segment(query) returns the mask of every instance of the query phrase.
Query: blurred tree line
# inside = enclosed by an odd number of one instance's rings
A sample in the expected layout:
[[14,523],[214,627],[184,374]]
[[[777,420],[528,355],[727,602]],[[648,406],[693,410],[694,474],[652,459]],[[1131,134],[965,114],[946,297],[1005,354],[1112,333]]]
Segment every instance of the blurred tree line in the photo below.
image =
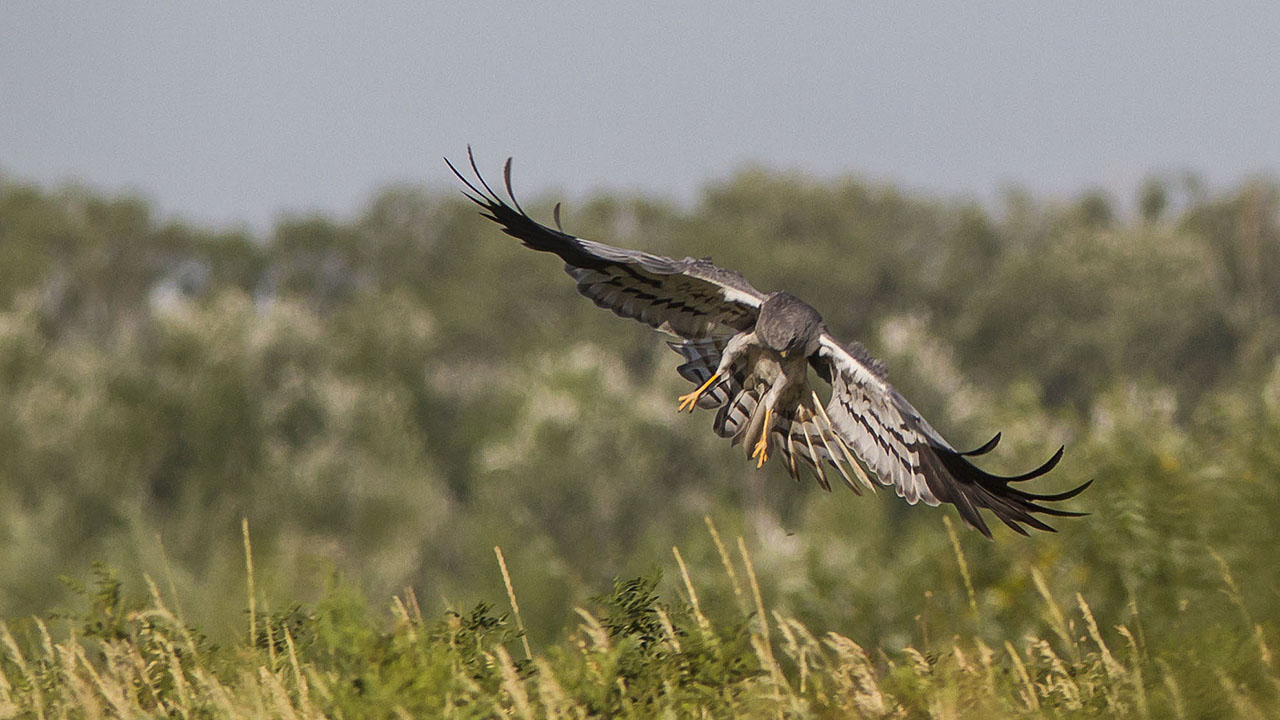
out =
[[[41,612],[65,597],[60,575],[80,577],[95,559],[174,583],[196,615],[234,621],[244,604],[240,518],[251,525],[261,584],[285,605],[332,565],[378,598],[412,584],[423,598],[503,597],[491,547],[502,544],[536,638],[564,625],[575,601],[603,590],[611,576],[671,565],[670,545],[679,543],[694,567],[719,566],[702,517],[753,539],[767,591],[799,616],[894,643],[926,612],[964,614],[965,597],[932,591],[957,577],[940,511],[908,508],[898,500],[794,488],[779,467],[759,473],[709,431],[710,415],[677,416],[678,358],[644,327],[620,321],[577,296],[556,259],[519,248],[452,190],[386,189],[351,220],[311,217],[283,219],[266,238],[158,220],[144,198],[0,182],[0,612]],[[1262,180],[1211,195],[1194,184],[1155,179],[1139,189],[1132,218],[1101,192],[1048,204],[1012,191],[999,209],[920,196],[851,179],[825,182],[753,168],[709,187],[689,209],[648,197],[603,195],[566,209],[565,227],[574,234],[668,255],[712,256],[765,290],[787,288],[819,307],[836,335],[861,340],[888,362],[894,382],[958,445],[1005,430],[992,470],[1014,471],[1069,443],[1067,459],[1047,484],[1100,480],[1077,504],[1096,515],[1059,524],[1064,533],[1032,539],[963,537],[984,616],[1012,637],[1037,600],[1025,568],[1038,567],[1055,588],[1091,587],[1094,611],[1119,617],[1140,597],[1159,616],[1214,611],[1215,553],[1255,584],[1258,618],[1279,619],[1276,568],[1263,555],[1280,540],[1280,363],[1280,183]],[[550,219],[550,201],[525,203],[537,218]]]

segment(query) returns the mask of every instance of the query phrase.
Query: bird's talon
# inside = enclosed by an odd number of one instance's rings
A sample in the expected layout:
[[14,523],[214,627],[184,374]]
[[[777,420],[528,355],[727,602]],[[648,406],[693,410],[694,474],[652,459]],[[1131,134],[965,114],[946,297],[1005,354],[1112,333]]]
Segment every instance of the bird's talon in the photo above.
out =
[[772,411],[772,407],[766,407],[760,437],[753,449],[752,458],[756,458],[758,455],[757,469],[760,469],[767,460],[768,456],[768,440],[770,431]]
[[713,375],[697,389],[690,393],[683,395],[678,398],[679,402],[678,413],[687,409],[691,414],[693,412],[701,395],[719,379],[719,373]]
[[757,465],[757,469],[761,468],[768,458],[768,449],[767,436],[760,438],[760,441],[754,446],[752,458],[758,458]]

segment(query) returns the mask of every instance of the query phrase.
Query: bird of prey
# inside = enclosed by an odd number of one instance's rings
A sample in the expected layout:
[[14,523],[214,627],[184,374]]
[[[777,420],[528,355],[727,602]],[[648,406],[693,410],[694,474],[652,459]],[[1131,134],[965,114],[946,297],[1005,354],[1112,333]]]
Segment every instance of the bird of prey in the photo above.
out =
[[[985,509],[1017,533],[1028,535],[1024,527],[1053,531],[1037,514],[1066,517],[1084,515],[1041,504],[1074,498],[1093,482],[1056,494],[1033,494],[1012,485],[1047,474],[1062,459],[1062,448],[1037,469],[1012,477],[990,475],[967,460],[996,448],[1000,434],[975,450],[959,451],[943,438],[887,380],[885,370],[859,343],[843,343],[830,334],[817,310],[788,292],[759,292],[738,272],[717,267],[708,258],[680,260],[611,246],[572,236],[562,230],[558,203],[554,210],[555,229],[539,223],[526,213],[512,194],[510,158],[504,167],[506,200],[484,180],[468,147],[473,180],[445,161],[466,187],[464,194],[505,231],[531,249],[553,253],[562,259],[579,292],[599,306],[678,337],[668,344],[685,358],[677,371],[697,388],[679,398],[678,410],[715,409],[714,432],[746,447],[759,469],[770,456],[781,456],[788,473],[798,481],[801,467],[807,467],[824,489],[830,490],[827,467],[835,469],[854,493],[862,494],[856,480],[874,490],[869,473],[911,504],[953,504],[964,521],[990,539],[991,531],[979,510]],[[830,400],[825,405],[809,384],[808,369],[831,386]]]

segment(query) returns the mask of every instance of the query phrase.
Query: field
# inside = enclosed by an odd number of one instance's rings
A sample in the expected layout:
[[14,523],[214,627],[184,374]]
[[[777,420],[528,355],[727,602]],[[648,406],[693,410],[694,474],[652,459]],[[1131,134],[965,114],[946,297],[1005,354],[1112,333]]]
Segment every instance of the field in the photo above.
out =
[[[1004,473],[1030,468],[1065,443],[1065,461],[1042,482],[1046,492],[1097,479],[1071,506],[1092,513],[1027,539],[998,528],[992,542],[963,527],[952,511],[908,506],[890,492],[861,496],[792,483],[774,462],[761,471],[710,432],[710,414],[676,415],[678,358],[647,330],[607,315],[576,295],[554,259],[534,255],[496,231],[451,190],[385,189],[356,219],[283,218],[267,237],[156,218],[145,199],[0,179],[0,494],[0,717],[1274,717],[1280,714],[1280,562],[1280,186],[1265,180],[1211,193],[1193,181],[1155,178],[1138,190],[1133,212],[1098,192],[1052,203],[1011,192],[999,208],[918,196],[852,179],[824,182],[754,169],[707,188],[692,208],[643,197],[599,196],[563,212],[568,231],[658,253],[714,257],[766,289],[787,288],[815,304],[837,336],[860,339],[888,364],[893,382],[956,445],[977,446],[999,430],[1004,441],[984,467]],[[549,198],[524,204],[549,219]]]

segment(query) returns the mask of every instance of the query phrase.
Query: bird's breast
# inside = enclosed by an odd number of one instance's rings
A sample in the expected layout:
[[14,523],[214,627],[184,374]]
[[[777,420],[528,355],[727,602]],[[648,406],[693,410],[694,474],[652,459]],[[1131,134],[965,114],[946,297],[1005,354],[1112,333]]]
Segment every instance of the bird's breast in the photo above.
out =
[[747,384],[771,388],[780,384],[786,386],[785,396],[789,398],[800,395],[804,389],[807,378],[807,358],[797,353],[790,353],[784,359],[779,352],[761,347],[753,349],[744,360],[748,363],[747,371],[748,379]]

